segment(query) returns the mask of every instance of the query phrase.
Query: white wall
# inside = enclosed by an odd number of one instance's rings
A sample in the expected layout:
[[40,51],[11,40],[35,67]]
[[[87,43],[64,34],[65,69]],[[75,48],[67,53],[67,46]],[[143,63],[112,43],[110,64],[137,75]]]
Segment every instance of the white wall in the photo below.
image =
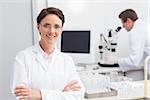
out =
[[99,21],[98,23],[98,19],[103,17],[99,12],[99,14],[94,10],[98,8],[100,13],[101,12],[102,12],[104,7],[103,5],[99,5],[99,3],[90,2],[82,1],[83,0],[77,1],[73,0],[75,1],[69,0],[71,1],[64,0],[58,1],[53,0],[49,0],[48,5],[48,6],[52,6],[60,8],[63,12],[65,16],[65,19],[64,30],[90,30],[91,32],[91,39],[90,54],[76,54],[77,56],[70,54],[73,58],[73,60],[78,62],[81,63],[95,63],[95,57],[96,49],[94,49],[99,47],[95,47],[95,43],[98,42],[93,40],[97,40],[96,37],[97,39],[96,35],[97,35],[103,31],[104,27],[103,25],[104,21],[102,18],[100,23]]
[[[2,81],[2,73],[1,75],[2,71],[1,65],[2,63],[2,55],[1,57],[2,54],[2,50],[1,52],[2,48],[2,41],[1,43],[2,37],[2,25],[0,23],[0,81]],[[2,22],[2,15],[0,13],[0,22]],[[2,12],[2,7],[0,2],[0,12]],[[0,89],[2,86],[2,82],[0,82]],[[2,90],[1,92],[0,90],[0,98],[1,96]]]
[[[148,8],[147,1],[149,0],[60,0],[48,0],[48,6],[54,6],[59,8],[63,10],[64,14],[65,14],[66,20],[65,24],[64,29],[72,30],[76,29],[77,30],[83,30],[87,29],[91,30],[91,35],[92,37],[91,42],[92,40],[91,46],[92,46],[91,50],[92,52],[92,56],[94,53],[95,62],[98,62],[99,60],[99,51],[98,47],[100,42],[99,40],[100,36],[100,33],[102,33],[106,35],[108,34],[108,29],[114,29],[121,25],[121,22],[118,17],[119,13],[123,10],[130,8],[134,9],[138,14],[140,18],[147,21],[148,15]],[[129,51],[128,34],[128,32],[127,34],[123,28],[119,34],[117,51],[116,55],[120,57],[125,56],[127,56]],[[126,46],[126,47],[124,46],[125,44]]]
[[[13,62],[13,60],[17,52],[31,45],[33,40],[32,34],[31,7],[31,0],[0,0],[0,100],[13,100],[13,99],[10,93],[9,84],[10,80],[10,76],[12,72]],[[115,28],[116,25],[120,24],[120,23],[117,18],[119,12],[123,9],[127,7],[135,8],[140,13],[141,13],[143,19],[145,20],[146,18],[146,5],[141,5],[143,4],[136,1],[140,1],[141,0],[137,0],[131,4],[129,1],[127,4],[127,1],[121,4],[120,3],[112,2],[110,3],[106,0],[100,1],[102,0],[92,0],[92,3],[85,3],[87,4],[84,9],[84,10],[75,9],[72,7],[74,9],[75,13],[73,13],[73,16],[77,19],[74,19],[70,18],[66,19],[66,24],[68,24],[68,28],[80,28],[80,29],[84,28],[88,28],[92,30],[92,34],[94,35],[93,39],[95,39],[95,46],[93,49],[96,51],[95,56],[98,51],[97,47],[99,42],[99,34],[102,33],[106,33],[107,28]],[[123,29],[120,41],[122,40],[122,42],[120,42],[120,45],[127,41],[127,36],[124,33],[123,35],[124,31]],[[107,1],[108,5],[102,3],[103,1]],[[123,54],[128,50],[124,49],[122,50]],[[62,5],[62,9],[63,9],[67,6],[66,5]],[[78,4],[79,9],[83,5]],[[40,0],[32,0],[35,1],[42,1]],[[37,4],[41,6],[41,3]],[[122,37],[126,36],[126,38]],[[36,7],[39,8],[39,6]]]
[[31,0],[0,0],[0,100],[13,100],[12,95],[11,95],[9,86],[10,80],[10,76],[12,72],[13,62],[15,56],[17,52],[31,45],[32,45],[32,34],[31,15]]
[[40,35],[37,29],[37,23],[36,19],[38,15],[43,8],[47,7],[47,0],[31,0],[32,4],[32,17],[33,21],[32,19],[33,33],[34,33],[33,36],[34,37],[33,40],[34,44],[38,42],[36,41],[39,41],[40,37]]

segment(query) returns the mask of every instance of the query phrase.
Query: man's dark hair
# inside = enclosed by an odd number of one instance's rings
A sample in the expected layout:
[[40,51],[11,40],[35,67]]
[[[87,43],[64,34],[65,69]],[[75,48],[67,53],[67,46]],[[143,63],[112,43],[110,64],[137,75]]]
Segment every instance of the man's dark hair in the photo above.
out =
[[127,9],[123,11],[119,14],[119,18],[124,22],[126,22],[129,17],[132,21],[136,22],[135,21],[139,18],[138,17],[136,13],[133,9]]
[[45,18],[46,16],[50,14],[54,14],[58,16],[62,21],[62,27],[65,21],[65,18],[63,13],[60,9],[53,7],[49,7],[44,9],[39,13],[39,14],[37,18],[37,24],[40,24],[41,20]]

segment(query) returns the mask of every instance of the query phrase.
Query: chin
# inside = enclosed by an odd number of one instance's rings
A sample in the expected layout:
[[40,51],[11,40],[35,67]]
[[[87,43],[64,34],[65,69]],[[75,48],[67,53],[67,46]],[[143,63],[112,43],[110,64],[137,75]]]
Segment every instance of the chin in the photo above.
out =
[[128,31],[131,31],[131,29],[128,29]]
[[125,30],[129,32],[131,30],[132,29],[127,29]]

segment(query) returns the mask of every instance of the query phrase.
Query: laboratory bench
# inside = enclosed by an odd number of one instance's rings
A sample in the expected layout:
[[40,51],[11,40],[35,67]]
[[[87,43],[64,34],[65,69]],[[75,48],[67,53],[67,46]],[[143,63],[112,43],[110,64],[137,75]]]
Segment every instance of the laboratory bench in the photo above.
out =
[[109,74],[114,74],[114,72],[116,72],[120,75],[129,77],[136,81],[141,80],[145,79],[144,78],[144,70],[142,69],[136,69],[125,72],[121,72],[123,71],[119,68],[121,67],[102,67],[97,64],[89,64],[82,66],[83,65],[79,66],[81,65],[76,65],[77,72],[80,74],[81,73],[94,73]]
[[[134,76],[138,78],[139,77],[144,76],[143,72],[138,75],[137,75],[134,73],[143,70],[141,69],[136,69],[132,71],[126,72],[122,72],[120,68],[118,67],[101,67],[97,65],[91,64],[93,65],[88,65],[83,67],[79,66],[77,66],[77,72],[78,72],[81,79],[84,84],[84,86],[89,88],[90,89],[95,88],[104,89],[102,88],[103,87],[99,88],[100,85],[108,85],[107,83],[108,81],[106,77],[102,77],[105,76],[111,76],[112,79],[112,76],[115,80],[116,76],[129,76],[134,77]],[[131,84],[127,84],[124,86],[125,88],[116,89],[117,91],[117,95],[113,96],[104,96],[97,98],[94,97],[94,98],[87,99],[87,98],[84,100],[128,100],[150,100],[150,99],[142,99],[142,98],[144,95],[144,90],[143,81],[138,81],[142,79],[142,78],[138,79],[133,79],[131,82]],[[120,84],[124,84],[126,83],[118,83],[122,80],[118,79],[116,83],[116,84],[117,88]],[[150,86],[149,88],[149,94],[148,94],[150,97]],[[89,85],[88,81],[92,82]],[[143,87],[138,87],[138,86],[142,86]],[[129,89],[127,91],[126,88]],[[138,88],[134,87],[137,86]],[[126,82],[126,80],[123,81]],[[133,73],[132,75],[130,74]],[[94,84],[92,83],[95,82]],[[132,89],[135,88],[137,89]],[[150,81],[149,84],[150,85]],[[88,76],[85,76],[86,75]]]
[[79,73],[86,72],[95,72],[104,73],[117,72],[122,72],[120,68],[118,67],[102,67],[97,64],[90,64],[92,65],[80,66],[76,66],[76,68]]
[[[146,98],[144,98],[144,81],[134,81],[130,84],[128,85],[127,83],[126,88],[118,89],[118,95],[116,96],[102,97],[96,98],[84,99],[87,100],[150,100],[150,80],[148,80],[148,89],[147,94],[148,94]],[[118,84],[120,84],[119,82]],[[132,87],[131,85],[132,83]]]

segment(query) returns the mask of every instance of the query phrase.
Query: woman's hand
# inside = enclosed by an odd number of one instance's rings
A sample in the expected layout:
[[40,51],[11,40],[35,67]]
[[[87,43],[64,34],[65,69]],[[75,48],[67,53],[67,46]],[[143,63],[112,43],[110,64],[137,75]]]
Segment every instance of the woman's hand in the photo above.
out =
[[34,89],[27,87],[21,86],[19,86],[15,88],[15,92],[14,93],[18,98],[20,100],[27,100],[25,99],[30,100],[42,100],[42,98],[40,90]]
[[65,87],[63,90],[63,92],[75,91],[79,91],[81,88],[81,87],[77,81],[73,80],[74,81],[69,82]]

